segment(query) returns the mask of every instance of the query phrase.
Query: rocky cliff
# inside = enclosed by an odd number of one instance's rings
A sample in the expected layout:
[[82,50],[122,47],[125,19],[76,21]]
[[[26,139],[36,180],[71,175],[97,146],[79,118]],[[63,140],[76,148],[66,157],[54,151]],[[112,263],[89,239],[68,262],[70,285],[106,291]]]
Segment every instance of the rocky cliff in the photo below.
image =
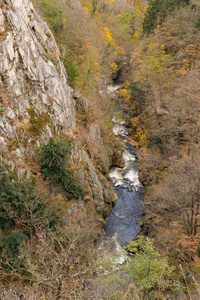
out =
[[[1,132],[7,137],[13,138],[16,127],[20,117],[29,118],[28,108],[34,108],[39,115],[48,114],[57,129],[62,128],[69,130],[73,129],[75,125],[74,120],[74,108],[72,99],[70,95],[71,89],[66,83],[66,74],[62,63],[59,58],[59,52],[54,39],[46,23],[44,23],[34,9],[32,3],[28,0],[7,0],[1,5],[0,16],[0,26],[1,34],[0,57],[1,92],[6,88],[10,99],[10,107],[6,109],[1,117]],[[9,121],[14,119],[15,123],[14,128],[9,127]]]
[[[67,76],[63,64],[60,60],[59,55],[59,51],[53,36],[48,26],[36,12],[30,0],[5,0],[0,5],[0,107],[0,132],[1,160],[13,169],[17,168],[17,173],[20,180],[24,176],[30,176],[30,171],[28,171],[26,165],[30,158],[34,157],[35,153],[43,143],[47,142],[50,137],[57,135],[62,131],[63,133],[72,132],[75,128],[75,122],[74,101],[71,95],[72,90],[67,84]],[[83,187],[89,194],[89,199],[95,199],[97,211],[106,217],[110,209],[110,205],[114,200],[111,188],[103,175],[96,171],[87,153],[75,146],[72,159],[77,166],[76,174],[79,178]]]

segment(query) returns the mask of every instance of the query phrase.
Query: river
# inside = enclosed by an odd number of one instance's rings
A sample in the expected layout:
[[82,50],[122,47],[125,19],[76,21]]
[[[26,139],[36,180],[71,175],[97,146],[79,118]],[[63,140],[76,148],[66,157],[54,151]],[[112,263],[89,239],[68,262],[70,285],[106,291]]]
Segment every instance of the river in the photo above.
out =
[[[139,174],[136,157],[136,150],[128,140],[128,129],[124,125],[124,120],[118,121],[113,118],[113,131],[116,136],[123,141],[125,147],[123,155],[125,162],[124,168],[120,168],[114,166],[110,169],[109,176],[112,181],[115,190],[118,196],[117,202],[108,218],[105,234],[98,248],[99,256],[105,258],[105,261],[111,253],[113,255],[112,264],[113,269],[110,274],[111,278],[112,278],[114,272],[118,270],[118,265],[124,264],[127,260],[127,252],[120,246],[125,246],[129,240],[130,242],[136,237],[140,230],[139,222],[143,215],[143,209],[144,189],[139,180]],[[92,291],[92,298],[101,299],[108,298],[106,286],[104,281],[99,280]],[[127,284],[130,282],[124,280],[125,277],[122,269],[118,275],[122,279],[122,286]],[[113,95],[114,100],[114,94],[117,90],[117,86],[111,86],[110,91]],[[111,286],[119,288],[116,284],[114,278],[111,282]],[[104,275],[108,276],[107,270]]]
[[[136,155],[136,150],[131,143],[127,141],[128,135],[128,129],[124,126],[122,120],[121,124],[115,122],[113,126],[113,131],[115,135],[124,140],[125,148],[123,156],[125,160],[125,164],[124,168],[112,167],[109,173],[109,176],[113,182],[114,188],[118,196],[117,202],[108,218],[106,230],[106,235],[111,237],[115,239],[118,243],[122,245],[126,245],[128,241],[132,241],[136,236],[140,230],[139,222],[143,215],[143,208],[142,204],[144,197],[144,189],[142,185],[139,180],[139,173],[135,153]],[[110,88],[114,93],[117,89],[116,87],[112,88]]]

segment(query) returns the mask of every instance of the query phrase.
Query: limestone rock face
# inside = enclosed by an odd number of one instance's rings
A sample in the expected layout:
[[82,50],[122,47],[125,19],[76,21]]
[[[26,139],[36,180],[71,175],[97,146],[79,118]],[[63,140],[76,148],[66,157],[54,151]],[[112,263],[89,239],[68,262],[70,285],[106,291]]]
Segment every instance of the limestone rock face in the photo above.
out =
[[99,162],[101,166],[103,174],[108,174],[109,170],[109,168],[113,166],[124,167],[125,161],[123,157],[123,148],[119,147],[122,145],[112,136],[108,140],[106,145],[103,143],[101,129],[101,125],[97,122],[93,122],[95,123],[92,123],[89,129],[89,140],[95,144],[97,148],[97,154],[99,158]]
[[112,203],[113,205],[117,202],[116,201],[115,195],[107,179],[101,174],[99,178],[99,174],[96,171],[94,166],[91,161],[88,155],[83,149],[78,148],[73,150],[72,158],[79,161],[84,162],[84,169],[83,167],[78,170],[76,170],[75,175],[78,179],[79,178],[81,183],[83,184],[82,187],[83,188],[88,191],[88,192],[94,200],[95,205],[97,213],[102,217],[105,219],[109,216],[110,213],[112,208]]
[[87,100],[83,97],[82,96],[80,93],[75,93],[74,96],[75,101],[76,99],[75,104],[76,108],[78,113],[83,114],[87,117],[89,110],[89,106]]
[[[50,137],[57,135],[61,132],[72,134],[75,127],[75,103],[78,110],[87,118],[88,110],[88,104],[85,98],[77,96],[72,97],[72,90],[67,84],[67,76],[63,64],[60,60],[60,54],[53,36],[48,26],[40,17],[35,10],[30,0],[3,0],[0,6],[0,159],[7,166],[16,171],[19,180],[25,178],[29,179],[31,175],[28,166],[30,159],[35,157],[36,151],[40,148],[42,144],[47,143]],[[77,170],[77,175],[84,189],[88,191],[91,199],[96,201],[96,210],[106,218],[110,211],[110,204],[114,201],[111,189],[105,177],[100,177],[86,152],[76,148],[72,156],[83,168]],[[95,131],[90,134],[96,136],[96,131]]]
[[5,119],[0,120],[5,125],[0,127],[0,134],[7,134],[11,137],[6,130],[12,132],[13,128],[8,129],[7,119],[18,119],[24,117],[28,118],[27,110],[31,108],[35,110],[39,115],[44,114],[48,114],[54,122],[54,126],[59,130],[59,128],[69,131],[75,127],[74,110],[74,104],[71,95],[72,90],[67,84],[67,76],[63,65],[59,58],[59,51],[49,28],[36,12],[30,0],[5,0],[0,11],[0,26],[5,29],[5,33],[0,41],[0,72],[1,80],[0,87],[2,91],[6,87],[10,100],[10,106],[6,111]]

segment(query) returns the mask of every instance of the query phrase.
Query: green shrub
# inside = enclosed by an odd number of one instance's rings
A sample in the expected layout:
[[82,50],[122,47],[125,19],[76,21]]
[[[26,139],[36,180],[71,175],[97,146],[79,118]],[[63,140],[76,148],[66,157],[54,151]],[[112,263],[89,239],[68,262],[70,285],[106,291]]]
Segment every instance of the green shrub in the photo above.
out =
[[65,142],[55,142],[51,137],[48,144],[43,146],[42,149],[42,155],[40,160],[40,164],[41,170],[43,174],[46,178],[50,180],[54,180],[58,183],[61,179],[64,174],[65,170],[65,168],[69,166],[68,161],[69,156],[70,158],[72,145],[70,141],[66,139]]
[[185,136],[185,131],[177,126],[175,131],[175,129],[173,129],[163,128],[154,132],[155,133],[151,135],[148,147],[152,149],[155,147],[161,150],[162,151],[167,151],[167,147],[171,145],[175,142],[178,145],[183,145],[188,142]]
[[147,96],[145,91],[144,88],[139,84],[133,83],[130,85],[131,89],[131,100],[133,101],[134,105],[134,114],[132,115],[137,116],[139,115],[144,111],[145,107],[145,100]]
[[63,27],[63,16],[62,11],[55,0],[37,0],[37,3],[39,3],[41,7],[42,11],[46,17],[51,28],[57,35]]
[[13,256],[16,256],[18,254],[19,248],[20,246],[23,242],[28,240],[28,236],[24,234],[20,231],[19,230],[15,230],[11,232],[7,238],[5,238],[4,245],[5,249]]
[[150,0],[149,3],[149,5],[147,9],[143,23],[143,32],[145,33],[149,33],[155,28],[158,23],[158,19],[159,19],[159,23],[160,25],[165,18],[166,18],[169,13],[170,12],[174,11],[176,8],[180,7],[181,4],[187,5],[189,4],[189,0]]
[[[2,231],[0,231],[0,263],[3,268],[8,271],[23,266],[23,258],[18,257],[20,245],[36,232],[37,228],[42,229],[55,228],[56,223],[61,223],[61,218],[53,211],[46,207],[43,197],[39,193],[30,182],[21,183],[15,181],[14,175],[6,170],[4,166],[0,165],[0,227]],[[6,238],[5,235],[8,234],[8,228],[14,226],[21,229],[12,231]]]
[[[137,253],[132,257],[125,256],[123,252],[119,252],[115,255],[106,255],[102,258],[98,260],[99,268],[97,271],[100,276],[96,276],[95,280],[98,286],[98,290],[101,295],[106,295],[105,299],[123,299],[123,297],[126,293],[126,299],[165,299],[165,293],[174,290],[180,290],[181,286],[179,282],[175,280],[173,274],[175,267],[170,266],[167,260],[160,255],[155,249],[153,242],[148,238],[140,237],[133,243],[137,244]],[[124,264],[119,263],[122,259],[126,260]]]
[[7,229],[12,225],[18,226],[22,228],[24,233],[29,235],[35,231],[39,227],[52,227],[58,222],[59,218],[55,213],[50,211],[45,205],[43,198],[30,182],[23,183],[17,182],[13,180],[13,175],[6,172],[5,168],[1,164],[0,166],[0,226],[3,230]]
[[28,236],[24,234],[20,231],[18,230],[14,230],[7,236],[9,237],[4,238],[2,233],[1,232],[0,241],[0,259],[1,257],[0,264],[1,266],[8,271],[18,267],[22,266],[23,262],[23,258],[22,257],[18,257],[19,253],[19,248],[22,244],[22,243],[27,241],[28,240]]
[[31,116],[30,121],[30,125],[28,129],[29,132],[34,135],[39,135],[43,130],[44,126],[46,126],[50,121],[50,116],[44,114],[40,115],[37,116],[35,112],[31,109],[28,110],[28,111]]
[[56,142],[50,137],[49,144],[42,146],[42,155],[40,161],[40,166],[42,174],[48,179],[65,191],[65,194],[68,200],[72,198],[78,199],[84,195],[82,188],[75,183],[76,181],[74,177],[72,172],[68,172],[65,168],[69,168],[69,158],[71,153],[72,141],[65,138],[60,142]]
[[67,55],[66,55],[63,60],[64,65],[67,72],[68,80],[68,84],[73,88],[75,86],[78,75],[79,75],[78,66],[74,59],[73,58]]
[[0,231],[0,253],[4,247],[4,239],[2,231]]
[[158,147],[161,151],[163,147],[163,142],[161,138],[158,136],[151,136],[150,139],[150,143],[149,141],[148,147],[151,149],[155,147]]
[[195,24],[195,28],[200,29],[200,13],[198,13]]

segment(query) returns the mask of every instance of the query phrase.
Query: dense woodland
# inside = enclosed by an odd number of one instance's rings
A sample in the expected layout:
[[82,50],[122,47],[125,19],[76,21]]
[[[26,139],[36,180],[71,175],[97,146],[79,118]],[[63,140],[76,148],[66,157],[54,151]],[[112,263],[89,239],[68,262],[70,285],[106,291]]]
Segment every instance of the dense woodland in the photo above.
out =
[[[144,214],[141,224],[142,230],[137,242],[138,252],[128,263],[119,267],[119,273],[110,266],[114,263],[113,257],[97,258],[99,241],[103,233],[102,224],[97,220],[94,205],[73,175],[73,164],[69,158],[74,144],[64,135],[56,139],[52,139],[39,151],[38,160],[33,162],[36,172],[32,183],[16,183],[14,175],[6,172],[4,167],[0,165],[1,198],[6,200],[0,204],[0,223],[10,230],[9,234],[0,237],[1,265],[2,299],[178,299],[199,299],[200,293],[200,98],[200,0],[137,0],[133,1],[103,0],[34,0],[34,6],[51,28],[60,50],[60,54],[67,72],[69,85],[74,89],[74,93],[81,93],[87,100],[89,104],[87,115],[76,113],[76,122],[77,126],[74,137],[82,146],[95,147],[86,143],[89,125],[97,119],[104,133],[104,142],[108,143],[112,126],[112,116],[117,104],[105,92],[107,85],[120,80],[120,88],[117,92],[117,102],[123,109],[123,116],[129,129],[131,142],[136,146],[141,181],[145,187]],[[102,171],[97,155],[94,159],[98,170]],[[39,192],[41,184],[49,199]],[[120,271],[129,275],[121,278]],[[11,230],[15,223],[19,230]],[[104,270],[108,269],[108,276],[102,271],[102,265]],[[32,132],[35,125],[33,115]]]

